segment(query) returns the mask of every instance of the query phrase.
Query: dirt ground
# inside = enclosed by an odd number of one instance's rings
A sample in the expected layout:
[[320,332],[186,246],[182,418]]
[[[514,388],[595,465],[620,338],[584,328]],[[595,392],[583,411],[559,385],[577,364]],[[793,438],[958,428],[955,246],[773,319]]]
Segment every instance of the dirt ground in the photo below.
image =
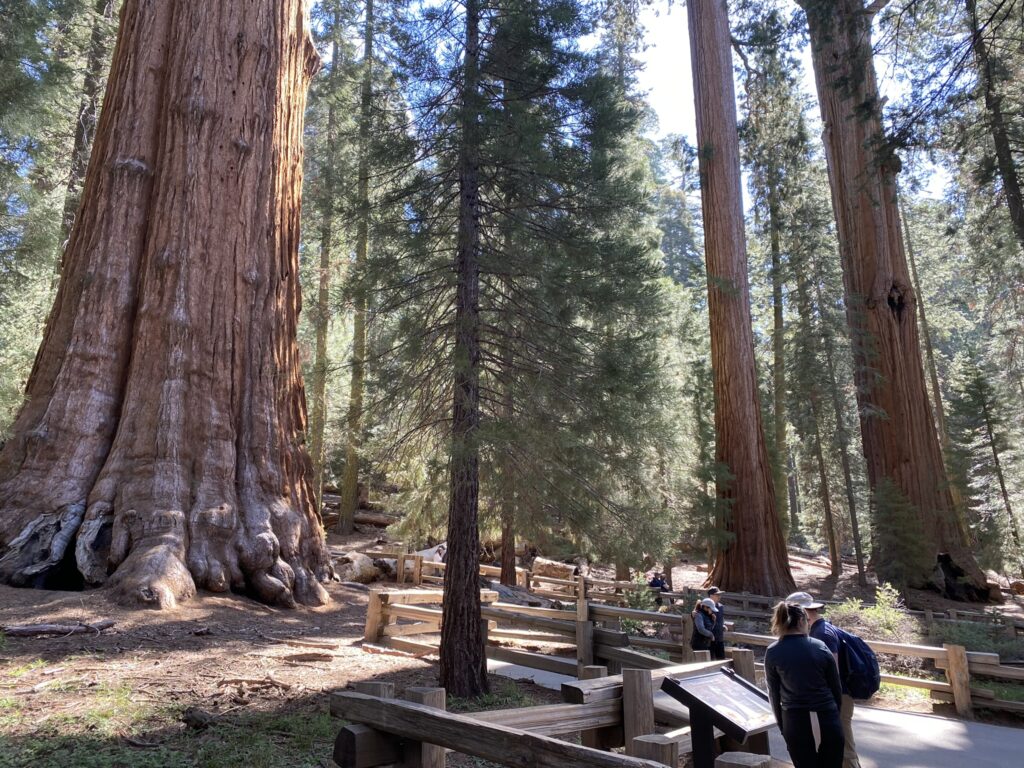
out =
[[[28,638],[0,637],[0,767],[91,766],[331,766],[331,745],[339,724],[327,715],[327,692],[364,680],[393,680],[399,693],[408,686],[437,685],[437,666],[429,660],[364,652],[360,647],[368,593],[364,589],[335,583],[328,586],[333,601],[323,608],[272,609],[241,596],[203,594],[172,611],[127,610],[112,603],[104,591],[48,592],[0,587],[0,625],[113,621],[115,626],[99,634]],[[794,560],[794,572],[800,586],[824,597],[871,596],[856,586],[855,573],[831,580],[826,565]],[[510,707],[558,701],[557,694],[526,683],[493,678],[493,693],[476,708]],[[698,588],[706,577],[703,563],[682,563],[673,570],[674,586]],[[328,540],[334,553],[373,546],[374,536],[356,536],[344,541],[333,536]],[[901,701],[898,708],[915,708],[912,702]],[[449,702],[453,708],[466,707],[466,702]]]

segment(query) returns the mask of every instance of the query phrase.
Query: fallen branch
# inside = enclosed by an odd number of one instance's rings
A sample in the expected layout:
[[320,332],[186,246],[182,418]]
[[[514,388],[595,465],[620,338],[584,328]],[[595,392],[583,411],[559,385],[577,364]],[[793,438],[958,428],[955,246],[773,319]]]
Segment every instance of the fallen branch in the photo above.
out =
[[28,637],[46,635],[57,635],[66,636],[75,634],[92,633],[99,634],[103,631],[114,626],[115,622],[111,620],[104,620],[91,624],[82,623],[70,624],[54,624],[44,623],[28,625],[17,625],[0,627],[0,632],[9,637]]
[[218,687],[231,685],[253,687],[277,687],[284,690],[291,690],[293,686],[275,679],[268,674],[265,678],[261,679],[227,678],[219,680],[216,684]]

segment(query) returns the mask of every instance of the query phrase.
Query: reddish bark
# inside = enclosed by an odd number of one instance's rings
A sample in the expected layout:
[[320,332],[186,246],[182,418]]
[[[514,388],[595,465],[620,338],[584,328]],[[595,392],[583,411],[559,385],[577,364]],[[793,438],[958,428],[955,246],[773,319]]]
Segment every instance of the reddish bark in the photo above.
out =
[[465,52],[463,64],[463,102],[460,123],[458,232],[455,264],[457,279],[454,357],[455,362],[447,549],[440,662],[440,683],[452,696],[475,697],[488,691],[478,572],[480,547],[478,525],[479,485],[480,360],[479,265],[480,233],[479,227],[480,143],[480,1],[467,0],[465,10]]
[[[871,18],[859,0],[801,0],[808,17],[818,95],[825,127],[824,136],[843,269],[848,319],[854,341],[855,369],[863,444],[870,488],[895,487],[915,509],[922,544],[937,553],[946,551],[966,573],[966,596],[983,599],[987,594],[984,576],[964,542],[959,529],[929,403],[920,353],[915,296],[908,271],[897,206],[895,178],[900,164],[884,137],[871,45]],[[895,555],[878,549],[873,554],[878,564],[893,560]],[[876,511],[878,525],[887,525],[884,508]]]
[[246,589],[263,601],[285,605],[325,602],[330,565],[313,505],[309,460],[303,444],[305,408],[295,334],[301,299],[297,277],[303,114],[307,84],[318,65],[301,0],[200,4],[177,0],[127,0],[81,205],[70,238],[57,298],[28,385],[28,400],[0,457],[0,578],[11,584],[36,586],[110,583],[121,600],[165,607],[202,589]]
[[694,0],[688,4],[690,48],[694,80],[708,287],[713,379],[715,398],[716,460],[728,466],[732,479],[718,488],[718,494],[730,504],[724,525],[734,538],[718,554],[709,580],[727,591],[748,591],[770,595],[787,594],[793,586],[775,495],[761,417],[755,367],[741,191],[739,152],[728,18],[723,0]]

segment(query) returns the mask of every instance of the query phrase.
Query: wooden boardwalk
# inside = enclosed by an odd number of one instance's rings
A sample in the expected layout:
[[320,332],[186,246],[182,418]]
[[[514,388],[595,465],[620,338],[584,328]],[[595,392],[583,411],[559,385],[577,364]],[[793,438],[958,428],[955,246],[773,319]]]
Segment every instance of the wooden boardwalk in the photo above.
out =
[[[865,706],[857,707],[854,726],[862,768],[1005,768],[1021,764],[1024,753],[1024,729],[1010,728],[924,714],[905,713]],[[517,679],[531,679],[539,685],[558,690],[563,682],[576,679],[564,675],[507,664],[491,663],[491,672]],[[787,755],[781,735],[775,730],[771,739],[773,757],[785,760]]]

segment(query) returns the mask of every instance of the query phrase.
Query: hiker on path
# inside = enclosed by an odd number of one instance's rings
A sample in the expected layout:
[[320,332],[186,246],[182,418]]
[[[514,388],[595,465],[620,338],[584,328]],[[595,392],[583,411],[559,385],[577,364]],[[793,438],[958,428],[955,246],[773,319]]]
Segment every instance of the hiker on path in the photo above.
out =
[[[786,602],[800,605],[807,612],[809,624],[809,636],[823,642],[835,658],[837,669],[841,669],[839,656],[841,644],[839,636],[834,627],[820,615],[820,610],[825,604],[815,600],[808,592],[796,592],[786,597]],[[854,712],[854,701],[841,674],[842,700],[840,710],[840,716],[845,742],[843,768],[861,768],[856,750],[852,726],[852,720]]]
[[715,615],[717,611],[714,601],[709,598],[705,598],[697,602],[693,616],[693,633],[691,639],[691,649],[696,650],[710,650],[714,639]]
[[714,637],[711,646],[711,655],[713,660],[725,660],[725,645],[724,641],[725,621],[725,608],[721,603],[722,591],[716,586],[711,586],[707,591],[708,598],[714,602],[716,608],[715,619],[715,624],[713,630]]
[[[779,639],[767,648],[765,659],[765,672],[771,704],[795,768],[842,768],[844,737],[839,715],[842,696],[838,668],[827,647],[821,641],[807,636],[808,620],[806,611],[795,603],[780,602],[775,608],[772,619],[772,631]],[[816,746],[814,719],[820,736],[820,746]]]

